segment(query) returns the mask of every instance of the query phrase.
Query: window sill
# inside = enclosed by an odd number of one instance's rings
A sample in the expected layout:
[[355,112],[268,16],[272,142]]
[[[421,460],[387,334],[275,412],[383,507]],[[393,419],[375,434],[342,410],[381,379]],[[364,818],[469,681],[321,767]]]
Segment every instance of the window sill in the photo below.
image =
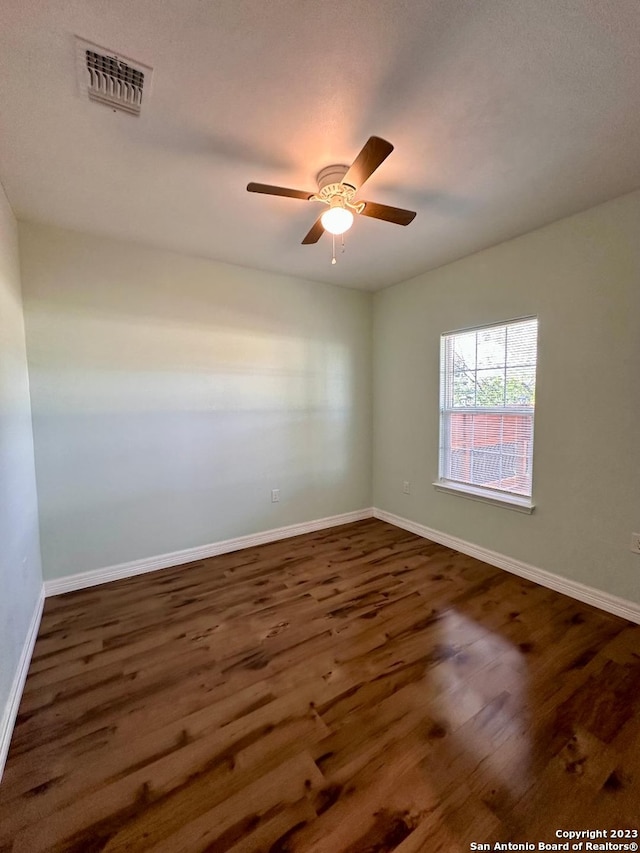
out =
[[530,498],[522,496],[518,496],[450,481],[437,481],[432,484],[437,491],[458,495],[462,497],[488,503],[531,515],[535,507]]

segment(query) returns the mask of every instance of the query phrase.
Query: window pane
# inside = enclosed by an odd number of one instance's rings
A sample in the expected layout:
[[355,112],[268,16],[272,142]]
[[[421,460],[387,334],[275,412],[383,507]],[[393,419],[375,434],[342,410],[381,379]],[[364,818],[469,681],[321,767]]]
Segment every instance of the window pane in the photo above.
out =
[[503,367],[505,363],[506,351],[506,326],[498,326],[482,330],[477,330],[477,367],[482,368]]
[[505,404],[508,406],[522,406],[533,407],[535,399],[535,367],[517,367],[506,369],[506,400]]
[[479,369],[477,372],[476,389],[476,407],[503,407],[505,404],[505,382],[504,369]]
[[507,364],[515,366],[520,365],[531,365],[535,366],[536,362],[537,336],[537,320],[528,320],[511,324],[506,328],[507,360]]
[[464,333],[455,335],[454,344],[454,365],[463,369],[475,370],[476,362],[476,332]]
[[475,398],[475,376],[474,372],[463,370],[454,370],[453,381],[453,398],[452,403],[453,407],[473,407],[476,405]]
[[532,448],[532,416],[528,414],[516,414],[512,415],[481,413],[456,413],[447,414],[449,442],[448,449],[450,463],[447,467],[446,478],[479,486],[524,494],[530,493]]

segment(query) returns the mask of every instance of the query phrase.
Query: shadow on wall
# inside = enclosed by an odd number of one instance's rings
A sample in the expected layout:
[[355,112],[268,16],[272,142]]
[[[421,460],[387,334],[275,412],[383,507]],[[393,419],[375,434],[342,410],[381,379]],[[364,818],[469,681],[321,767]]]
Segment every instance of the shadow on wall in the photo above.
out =
[[[59,576],[162,553],[357,508],[353,505],[340,507],[341,492],[349,503],[349,482],[362,477],[356,463],[365,453],[354,417],[354,355],[346,343],[267,328],[250,317],[244,327],[118,313],[86,308],[34,304],[31,309],[32,373],[36,449],[47,576]],[[270,488],[281,488],[283,504],[274,506],[270,502]]]

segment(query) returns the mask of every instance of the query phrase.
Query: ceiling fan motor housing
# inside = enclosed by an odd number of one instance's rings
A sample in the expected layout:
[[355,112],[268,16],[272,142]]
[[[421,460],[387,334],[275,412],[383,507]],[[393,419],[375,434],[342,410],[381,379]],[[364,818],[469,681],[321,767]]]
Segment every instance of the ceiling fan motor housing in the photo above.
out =
[[364,203],[354,204],[355,188],[349,184],[341,183],[349,167],[342,165],[332,165],[321,170],[317,177],[319,188],[318,192],[312,198],[330,205],[331,207],[338,206],[350,209],[354,212],[360,213],[364,207]]
[[349,167],[345,165],[331,165],[324,168],[318,173],[317,178],[318,186],[320,190],[332,184],[340,184],[342,180],[347,172]]

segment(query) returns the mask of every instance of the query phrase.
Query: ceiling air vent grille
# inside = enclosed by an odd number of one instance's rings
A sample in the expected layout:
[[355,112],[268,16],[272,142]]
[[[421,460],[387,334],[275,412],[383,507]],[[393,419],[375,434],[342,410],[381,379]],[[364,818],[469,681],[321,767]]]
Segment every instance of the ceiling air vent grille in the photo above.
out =
[[88,92],[91,100],[96,100],[135,114],[139,114],[141,109],[144,83],[144,73],[130,66],[114,57],[101,55],[91,50],[86,50],[86,65],[89,76]]
[[112,108],[136,115],[140,114],[143,101],[143,94],[148,97],[152,69],[77,38],[79,82],[82,91],[86,91],[90,100],[104,104]]

